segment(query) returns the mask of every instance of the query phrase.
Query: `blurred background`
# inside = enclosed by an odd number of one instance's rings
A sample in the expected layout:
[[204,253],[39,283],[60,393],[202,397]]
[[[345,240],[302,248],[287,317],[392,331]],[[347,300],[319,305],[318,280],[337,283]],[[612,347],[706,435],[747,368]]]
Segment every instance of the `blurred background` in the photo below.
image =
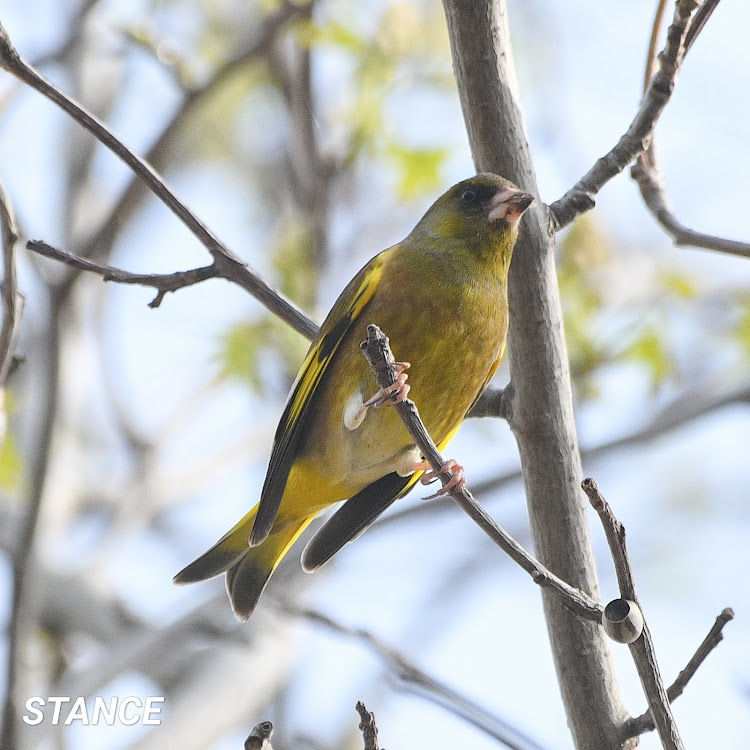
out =
[[[28,696],[165,696],[161,727],[27,726],[23,749],[238,748],[257,721],[273,721],[275,748],[361,748],[355,701],[374,711],[385,747],[499,747],[491,729],[503,721],[546,750],[571,748],[549,649],[538,589],[459,510],[442,501],[423,503],[417,490],[313,577],[301,573],[296,549],[285,559],[249,624],[235,623],[220,580],[178,589],[172,575],[210,545],[257,501],[277,419],[308,344],[237,286],[214,280],[168,295],[157,309],[148,308],[155,291],[103,282],[20,250],[18,275],[26,300],[19,352],[25,359],[10,381],[8,434],[0,454],[0,615],[5,630],[11,617],[12,554],[24,510],[41,499],[30,601],[33,630],[20,678]],[[105,120],[132,149],[146,156],[201,219],[268,280],[319,322],[346,282],[371,255],[404,237],[437,194],[473,171],[452,72],[442,7],[436,0],[321,1],[281,9],[275,0],[0,0],[0,19],[23,57]],[[596,207],[559,238],[558,267],[584,463],[626,527],[638,586],[667,683],[682,669],[724,605],[738,616],[674,709],[688,747],[744,748],[750,735],[750,588],[750,261],[672,245],[642,204],[626,172],[603,189]],[[210,263],[207,252],[164,206],[134,182],[127,168],[40,95],[3,73],[0,77],[0,176],[18,215],[23,235],[136,272],[174,272]],[[525,113],[543,202],[555,200],[618,140],[637,109],[655,1],[510,0],[510,16]],[[667,188],[678,217],[697,230],[748,240],[750,4],[724,2],[692,49],[656,135]],[[514,440],[500,420],[468,420],[450,447],[483,505],[524,545],[531,544]],[[626,647],[611,646],[628,709],[638,715],[646,705]],[[604,601],[617,595],[611,562],[597,518],[590,514]],[[459,700],[403,669],[393,651],[471,704],[472,722],[458,713]],[[644,736],[642,748],[659,747],[655,736]],[[507,363],[494,383],[507,383]]]

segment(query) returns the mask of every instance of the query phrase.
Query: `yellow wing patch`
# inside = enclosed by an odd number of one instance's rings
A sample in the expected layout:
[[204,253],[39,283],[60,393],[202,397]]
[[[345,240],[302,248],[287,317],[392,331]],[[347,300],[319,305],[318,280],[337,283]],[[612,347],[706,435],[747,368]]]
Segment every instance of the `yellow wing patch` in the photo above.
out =
[[323,324],[304,361],[277,428],[272,453],[250,542],[251,546],[259,544],[266,538],[272,529],[285,488],[290,469],[297,455],[300,438],[304,433],[305,418],[322,379],[341,342],[352,325],[372,298],[378,286],[390,250],[386,250],[371,260],[352,280],[339,297]]

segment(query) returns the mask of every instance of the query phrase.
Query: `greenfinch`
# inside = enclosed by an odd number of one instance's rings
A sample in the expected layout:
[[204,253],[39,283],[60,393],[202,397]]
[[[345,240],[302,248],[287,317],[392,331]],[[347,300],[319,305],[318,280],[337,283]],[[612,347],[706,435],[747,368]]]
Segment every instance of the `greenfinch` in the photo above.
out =
[[[302,553],[302,566],[313,572],[375,520],[395,500],[405,495],[419,479],[434,479],[394,408],[372,408],[403,399],[410,385],[423,422],[440,450],[448,443],[498,367],[505,345],[508,321],[507,276],[520,221],[534,197],[497,175],[482,174],[454,185],[432,205],[406,239],[377,255],[358,272],[336,301],[310,347],[280,419],[259,503],[210,549],[175,576],[175,583],[191,583],[225,573],[227,590],[236,617],[246,620],[252,613],[271,574],[298,537],[317,515],[336,502],[347,501],[317,533]],[[371,398],[375,378],[359,347],[371,322],[388,334],[395,357],[402,359],[396,386]],[[461,467],[450,461],[454,480],[463,483]]]

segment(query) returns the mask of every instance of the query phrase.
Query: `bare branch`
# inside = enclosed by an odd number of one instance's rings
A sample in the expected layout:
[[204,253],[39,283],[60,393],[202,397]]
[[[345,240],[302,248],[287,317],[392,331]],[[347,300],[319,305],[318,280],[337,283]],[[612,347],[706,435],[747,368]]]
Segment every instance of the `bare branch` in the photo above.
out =
[[[631,176],[637,183],[646,206],[677,246],[690,246],[713,250],[743,257],[750,257],[750,243],[742,242],[698,232],[683,225],[676,217],[667,198],[662,172],[657,159],[653,137],[648,146],[638,157],[636,163],[631,170]],[[656,43],[663,21],[666,0],[661,0],[653,24],[651,40],[647,57],[644,86],[644,90],[653,78],[656,65]],[[684,44],[686,53],[718,5],[719,0],[707,0],[700,7],[689,25]]]
[[[518,447],[535,551],[544,565],[593,598],[599,599],[595,562],[580,485],[582,476],[573,409],[569,367],[555,267],[555,244],[545,206],[531,206],[524,217],[509,274],[509,304],[508,359],[514,386],[506,413]],[[459,96],[476,169],[503,175],[527,191],[538,194],[514,61],[507,0],[443,0]],[[578,746],[614,750],[630,750],[634,742],[620,743],[615,735],[628,714],[620,695],[607,639],[599,625],[575,616],[556,596],[544,591],[543,603],[547,628],[573,743]]]
[[39,429],[36,438],[35,449],[28,461],[29,488],[22,519],[16,530],[12,555],[13,571],[11,617],[8,627],[7,646],[7,659],[5,679],[6,689],[0,732],[0,747],[11,749],[18,747],[18,734],[20,723],[20,708],[28,695],[24,689],[26,651],[24,647],[27,638],[33,632],[38,604],[34,588],[36,561],[35,542],[52,439],[52,434],[59,394],[58,383],[60,356],[60,335],[58,326],[54,325],[48,329],[47,339],[42,348],[47,358],[47,365],[44,369],[40,390],[46,396],[40,402]]
[[3,313],[2,327],[0,329],[0,413],[2,413],[2,429],[0,433],[0,446],[3,442],[5,431],[4,390],[15,361],[15,355],[25,297],[18,291],[16,275],[16,244],[18,240],[18,230],[14,210],[2,183],[0,181],[0,232],[2,236],[3,268],[3,280],[1,293]]
[[743,257],[750,257],[750,243],[743,242],[707,234],[688,228],[677,219],[667,199],[662,175],[652,146],[647,153],[639,156],[636,164],[631,168],[631,176],[637,183],[644,202],[651,213],[677,246],[691,246]]
[[364,704],[359,700],[355,707],[360,717],[359,729],[362,731],[364,743],[364,750],[381,750],[377,738],[378,733],[374,713],[368,712]]
[[198,283],[211,278],[226,278],[219,270],[216,263],[203,267],[166,274],[143,274],[133,273],[101,263],[76,256],[54,247],[40,240],[32,240],[27,243],[28,249],[45,257],[60,261],[70,266],[95,273],[101,276],[104,281],[112,281],[125,284],[132,284],[156,288],[159,292],[148,306],[155,308],[160,305],[166,293],[175,291]]
[[[262,20],[254,39],[248,36],[246,43],[240,46],[231,57],[222,63],[208,80],[195,88],[188,91],[180,106],[173,115],[145,156],[145,160],[158,170],[164,168],[165,156],[180,129],[189,116],[214,92],[247,64],[270,52],[274,38],[286,24],[309,12],[305,4],[287,0]],[[144,193],[144,183],[134,176],[123,191],[108,215],[102,222],[99,230],[87,241],[79,254],[86,257],[105,256],[112,245],[119,228],[133,211]]]
[[690,24],[685,41],[685,45],[686,51],[689,51],[698,36],[718,5],[721,0],[704,0],[699,8]]
[[186,206],[167,185],[159,174],[144,160],[122,143],[102,122],[57,88],[20,57],[4,28],[0,25],[0,66],[50,99],[92,134],[131,168],[147,185],[152,192],[182,221],[210,252],[222,274],[247,290],[272,312],[281,318],[297,331],[310,338],[317,332],[317,325],[290,301],[273,289],[246,263],[228,249]]
[[402,654],[389,646],[368,630],[348,627],[318,611],[297,607],[287,602],[277,604],[280,611],[288,616],[300,617],[347,637],[363,642],[382,659],[394,675],[397,686],[418,695],[464,720],[512,750],[543,750],[539,745],[506,721],[488,712],[480,706],[420,669]]
[[[688,391],[661,410],[647,425],[623,436],[580,450],[583,463],[589,463],[616,450],[641,446],[708,414],[734,404],[750,404],[750,383],[742,383],[738,387],[716,395],[707,395],[704,388],[697,392]],[[402,521],[411,517],[441,517],[443,510],[452,502],[450,498],[441,497],[426,503],[401,509],[380,518],[373,526],[373,530]],[[507,399],[507,389],[487,389],[467,417],[497,416],[505,419],[504,403]],[[514,469],[473,484],[474,494],[479,497],[494,492],[522,479],[521,469]]]
[[467,418],[474,418],[493,417],[507,420],[507,416],[509,407],[510,396],[512,385],[509,385],[504,389],[487,388],[480,396],[468,414]]
[[[452,498],[497,545],[531,576],[534,582],[553,593],[574,612],[585,619],[601,623],[602,608],[586,594],[572,587],[543,566],[522,547],[489,516],[466,488],[453,488],[450,492]],[[440,472],[445,462],[421,421],[415,403],[408,398],[394,406],[421,453],[440,477],[443,485],[448,484],[450,478]],[[395,361],[386,336],[376,325],[368,325],[368,340],[362,344],[363,352],[374,372],[376,381],[380,388],[386,388],[396,381]]]
[[[723,627],[735,617],[732,608],[725,608],[717,617],[712,627],[686,666],[679,674],[675,681],[667,690],[667,695],[670,701],[676,700],[682,693],[703,662],[711,652],[723,639]],[[649,710],[639,716],[629,719],[624,726],[625,736],[634,737],[654,729],[654,720]]]
[[[648,626],[644,617],[643,628],[640,637],[633,641],[629,646],[643,689],[661,741],[665,750],[683,750],[683,746],[657,662],[653,643]],[[614,563],[621,595],[623,599],[633,602],[643,611],[636,594],[634,578],[627,551],[625,530],[602,495],[593,479],[587,478],[582,483],[582,487],[601,520]]]
[[[657,59],[659,38],[666,14],[668,4],[668,0],[659,0],[652,28],[647,55],[647,63],[644,78],[643,90],[646,91],[650,82],[656,71],[656,65]],[[687,39],[685,43],[687,47]]]
[[671,96],[686,51],[685,42],[691,17],[697,6],[696,0],[678,0],[672,24],[668,32],[666,46],[659,56],[661,67],[650,81],[638,111],[626,132],[606,155],[597,160],[593,167],[564,195],[549,206],[549,221],[551,230],[556,232],[568,225],[580,214],[592,209],[595,205],[594,197],[607,182],[621,172],[640,154],[647,148],[657,122]]
[[612,556],[621,596],[625,599],[636,601],[635,583],[626,547],[626,533],[624,527],[615,516],[611,508],[602,495],[595,481],[591,477],[583,480],[582,487],[594,509],[599,514]]

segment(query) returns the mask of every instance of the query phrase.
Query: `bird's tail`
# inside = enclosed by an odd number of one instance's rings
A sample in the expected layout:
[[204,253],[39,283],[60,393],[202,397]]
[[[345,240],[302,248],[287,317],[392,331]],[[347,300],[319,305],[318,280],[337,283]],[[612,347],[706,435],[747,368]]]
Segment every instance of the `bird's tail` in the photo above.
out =
[[250,617],[272,573],[292,545],[314,517],[302,519],[271,533],[263,543],[253,548],[247,546],[257,510],[253,509],[232,529],[210,549],[178,573],[173,579],[176,584],[187,584],[207,579],[226,572],[226,585],[233,609],[238,618],[244,620]]

